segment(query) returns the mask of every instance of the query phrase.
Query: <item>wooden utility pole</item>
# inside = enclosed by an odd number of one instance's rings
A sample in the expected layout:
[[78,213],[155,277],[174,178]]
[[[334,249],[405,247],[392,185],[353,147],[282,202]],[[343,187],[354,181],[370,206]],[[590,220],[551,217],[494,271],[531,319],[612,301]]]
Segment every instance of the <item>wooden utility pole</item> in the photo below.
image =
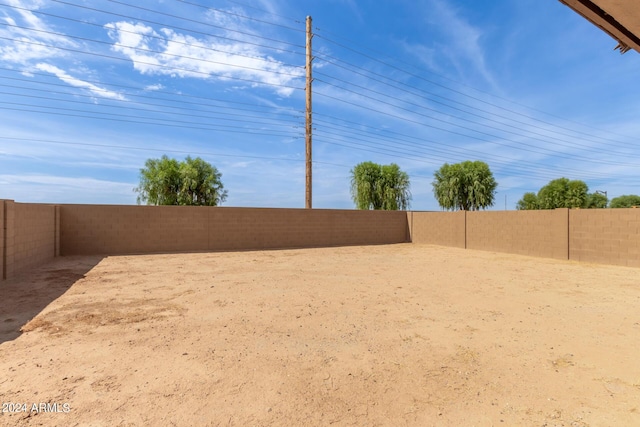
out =
[[312,18],[307,15],[306,22],[306,84],[305,88],[306,94],[305,125],[306,164],[306,191],[305,206],[308,210],[312,208],[312,58]]

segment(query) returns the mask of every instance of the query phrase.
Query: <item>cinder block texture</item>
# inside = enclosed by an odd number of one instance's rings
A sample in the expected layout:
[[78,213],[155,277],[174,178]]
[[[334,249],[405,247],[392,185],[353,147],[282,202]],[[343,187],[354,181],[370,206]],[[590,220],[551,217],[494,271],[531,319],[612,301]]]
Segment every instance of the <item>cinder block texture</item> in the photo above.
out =
[[467,248],[471,249],[509,253],[559,259],[568,259],[568,209],[558,209],[554,210],[526,211],[497,211],[467,212]]
[[411,242],[415,243],[430,244],[453,247],[465,248],[465,211],[459,211],[457,212],[407,212],[410,231]]
[[56,229],[55,206],[51,205],[14,203],[14,232],[13,263],[14,271],[19,272],[42,264],[54,258],[55,257],[56,235]]
[[167,206],[158,207],[150,206],[75,205],[60,205],[61,221],[61,255],[148,253],[191,251],[203,251],[208,249],[208,208]]
[[577,261],[610,264],[634,267],[640,267],[640,209],[605,209],[571,210],[570,215],[570,258]]
[[15,202],[11,200],[4,200],[3,219],[4,224],[3,257],[2,261],[3,265],[3,279],[11,278],[15,272],[15,267],[14,263],[15,257]]
[[406,212],[327,210],[207,207],[74,205],[61,205],[61,255],[120,254],[224,250],[271,249],[284,248],[368,244],[398,243],[407,241]]
[[6,246],[5,237],[5,230],[6,226],[5,221],[5,200],[0,199],[0,281],[4,280],[7,278],[5,274],[5,261],[6,263],[5,254],[5,244]]

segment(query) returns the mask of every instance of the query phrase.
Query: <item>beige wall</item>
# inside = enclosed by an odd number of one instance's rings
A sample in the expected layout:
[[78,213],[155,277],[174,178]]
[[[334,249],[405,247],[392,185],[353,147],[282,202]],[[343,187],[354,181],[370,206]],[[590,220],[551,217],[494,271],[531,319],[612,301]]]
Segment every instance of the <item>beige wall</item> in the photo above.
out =
[[411,236],[411,241],[415,243],[432,244],[436,245],[465,248],[465,240],[466,236],[465,225],[465,211],[459,211],[457,212],[408,212],[408,219]]
[[55,257],[56,235],[56,218],[55,213],[56,207],[52,205],[14,203],[14,208],[15,215],[14,224],[15,228],[14,259],[14,267],[16,271],[22,271],[32,267],[37,266]]
[[16,203],[10,200],[0,200],[0,280],[43,263],[58,255],[115,254],[260,249],[398,243],[407,241],[480,250],[486,250],[552,258],[640,267],[640,209],[627,209],[465,212],[404,212],[307,209],[295,209],[122,206],[106,205],[52,205]]
[[408,219],[411,232],[411,241],[415,243],[423,243],[471,249],[511,253],[560,259],[568,259],[568,209],[563,209],[544,211],[493,211],[471,212],[460,211],[454,212],[408,212]]
[[597,209],[579,210],[558,209],[554,210],[524,211],[452,212],[408,212],[408,219],[412,242],[518,254],[559,259],[569,259],[579,261],[640,267],[640,209]]
[[57,207],[52,205],[16,203],[10,200],[0,200],[0,207],[2,223],[2,231],[0,235],[1,248],[0,252],[1,268],[0,276],[3,280],[16,274],[42,264],[54,258],[57,254],[57,245],[59,241],[59,233]]
[[363,211],[343,210],[203,207],[75,205],[61,205],[61,255],[146,253],[159,252],[256,249],[395,243],[408,241],[406,212]]
[[622,265],[640,267],[640,209],[600,209],[596,210],[570,210],[570,259],[578,261]]
[[5,218],[6,200],[0,200],[0,281],[1,281],[7,278],[6,265],[6,254],[7,238],[6,234],[7,224]]
[[502,211],[466,212],[467,230],[467,248],[472,249],[511,253],[525,255],[561,259],[568,259],[568,209],[558,209],[554,210],[532,211]]

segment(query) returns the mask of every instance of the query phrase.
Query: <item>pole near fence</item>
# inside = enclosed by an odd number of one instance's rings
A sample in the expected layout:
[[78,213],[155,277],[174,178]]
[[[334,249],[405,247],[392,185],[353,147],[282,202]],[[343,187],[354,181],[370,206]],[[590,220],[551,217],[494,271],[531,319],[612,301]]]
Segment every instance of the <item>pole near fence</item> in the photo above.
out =
[[312,79],[312,36],[312,18],[307,15],[306,22],[306,84],[305,88],[306,94],[305,123],[306,166],[306,177],[305,206],[308,210],[312,208]]

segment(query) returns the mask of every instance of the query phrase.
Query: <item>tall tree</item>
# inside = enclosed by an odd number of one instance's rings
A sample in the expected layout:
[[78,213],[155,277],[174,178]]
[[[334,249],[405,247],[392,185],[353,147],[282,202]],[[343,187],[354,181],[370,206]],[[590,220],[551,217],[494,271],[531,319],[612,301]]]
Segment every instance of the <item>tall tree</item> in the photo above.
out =
[[369,161],[357,164],[351,171],[351,195],[357,209],[370,210],[368,209],[381,210],[405,210],[409,207],[411,198],[410,190],[410,181],[407,173],[402,171],[398,165],[393,163],[389,165],[381,165]]
[[578,180],[570,180],[564,177],[551,181],[540,189],[536,195],[533,193],[526,193],[517,205],[518,209],[545,209],[568,208],[588,208],[593,203],[593,207],[601,206],[602,202],[600,198],[588,193],[588,186],[584,181]]
[[442,208],[449,210],[478,210],[493,206],[497,184],[489,167],[484,161],[465,161],[457,164],[445,164],[434,173],[433,189],[435,197]]
[[221,174],[215,167],[198,157],[194,159],[189,156],[183,161],[179,162],[164,155],[159,159],[148,159],[145,163],[145,168],[140,170],[140,184],[133,190],[139,193],[137,199],[138,204],[145,203],[151,205],[185,205],[216,206],[225,201],[228,194],[221,181]]
[[613,208],[628,208],[636,206],[640,206],[640,196],[636,195],[625,195],[616,197],[611,200],[610,207]]

